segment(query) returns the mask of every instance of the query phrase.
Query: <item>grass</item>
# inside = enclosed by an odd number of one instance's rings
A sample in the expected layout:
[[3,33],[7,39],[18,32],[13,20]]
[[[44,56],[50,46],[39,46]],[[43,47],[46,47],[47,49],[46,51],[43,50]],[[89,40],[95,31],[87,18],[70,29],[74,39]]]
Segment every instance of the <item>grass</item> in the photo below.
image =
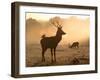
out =
[[78,65],[85,64],[89,64],[89,47],[87,46],[81,46],[78,48],[71,48],[73,49],[66,47],[68,46],[62,45],[64,46],[58,45],[56,52],[56,59],[57,61],[53,63],[51,61],[51,56],[50,49],[48,49],[45,53],[45,59],[46,61],[45,62],[41,62],[42,54],[41,53],[42,49],[41,51],[41,46],[39,45],[35,45],[37,44],[33,45],[35,44],[31,45],[33,44],[29,45],[27,45],[26,50],[26,67],[30,67],[43,66],[50,66],[65,65]]

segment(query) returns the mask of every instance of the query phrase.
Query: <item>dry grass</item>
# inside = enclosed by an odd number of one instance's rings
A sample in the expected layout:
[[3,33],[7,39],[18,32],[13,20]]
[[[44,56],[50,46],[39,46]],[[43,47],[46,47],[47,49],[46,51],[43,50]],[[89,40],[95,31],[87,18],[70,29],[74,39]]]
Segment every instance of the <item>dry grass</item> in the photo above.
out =
[[48,66],[63,65],[74,65],[85,64],[89,64],[89,47],[87,46],[81,46],[81,47],[77,49],[78,48],[73,48],[73,49],[66,47],[68,46],[63,46],[59,45],[57,48],[56,55],[56,60],[58,60],[54,63],[51,63],[51,58],[50,49],[47,50],[45,54],[45,59],[46,61],[45,62],[41,62],[42,54],[41,53],[41,49],[40,45],[32,44],[34,45],[27,45],[26,50],[26,67],[42,66]]

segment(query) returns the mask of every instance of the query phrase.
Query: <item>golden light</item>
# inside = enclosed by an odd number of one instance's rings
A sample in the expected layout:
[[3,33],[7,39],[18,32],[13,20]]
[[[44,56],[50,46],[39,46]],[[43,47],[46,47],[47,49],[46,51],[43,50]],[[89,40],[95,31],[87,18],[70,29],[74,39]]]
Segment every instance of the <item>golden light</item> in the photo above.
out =
[[[56,16],[59,16],[62,20],[62,24],[63,28],[62,28],[64,32],[68,33],[67,34],[63,36],[62,41],[61,40],[60,44],[66,44],[76,41],[83,42],[89,39],[89,33],[90,21],[89,16],[83,16],[73,15],[75,16],[69,15],[63,15],[49,14],[45,14],[31,13],[27,13],[26,16],[26,21],[31,18],[34,19],[42,25],[47,24],[48,21],[52,18]],[[45,35],[49,37],[51,36],[55,36],[57,30],[58,29],[53,26],[54,25],[50,26],[52,25],[46,26],[34,26],[34,25],[33,23],[33,28],[32,26],[28,32],[27,31],[27,36],[31,36],[29,37],[27,37],[27,43],[31,43],[35,42],[35,43],[37,42],[38,43],[42,34],[47,34]],[[42,22],[43,20],[44,22],[44,23]],[[28,25],[27,27],[29,27]]]

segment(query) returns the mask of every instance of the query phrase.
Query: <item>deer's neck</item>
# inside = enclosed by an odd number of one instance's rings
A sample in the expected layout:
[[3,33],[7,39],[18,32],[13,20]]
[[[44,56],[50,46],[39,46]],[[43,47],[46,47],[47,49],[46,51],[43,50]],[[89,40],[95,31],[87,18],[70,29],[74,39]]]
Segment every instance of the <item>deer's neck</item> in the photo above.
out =
[[59,42],[61,41],[62,37],[62,35],[56,35],[56,41]]

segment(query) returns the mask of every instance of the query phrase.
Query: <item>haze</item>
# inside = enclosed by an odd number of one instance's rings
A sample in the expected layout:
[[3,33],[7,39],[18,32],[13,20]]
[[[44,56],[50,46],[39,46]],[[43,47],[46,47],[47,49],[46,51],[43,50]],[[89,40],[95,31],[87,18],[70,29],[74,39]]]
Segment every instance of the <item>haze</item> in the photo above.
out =
[[50,19],[56,16],[57,16],[61,19],[62,27],[63,25],[62,29],[63,31],[67,33],[67,34],[63,36],[61,41],[60,44],[66,44],[71,43],[75,41],[77,41],[83,43],[88,42],[89,38],[89,34],[90,20],[89,16],[79,15],[66,15],[68,14],[64,15],[52,14],[48,14],[32,13],[26,13],[26,44],[39,44],[40,42],[41,37],[44,33],[47,37],[54,36],[55,36],[57,29],[57,28],[50,23]]

